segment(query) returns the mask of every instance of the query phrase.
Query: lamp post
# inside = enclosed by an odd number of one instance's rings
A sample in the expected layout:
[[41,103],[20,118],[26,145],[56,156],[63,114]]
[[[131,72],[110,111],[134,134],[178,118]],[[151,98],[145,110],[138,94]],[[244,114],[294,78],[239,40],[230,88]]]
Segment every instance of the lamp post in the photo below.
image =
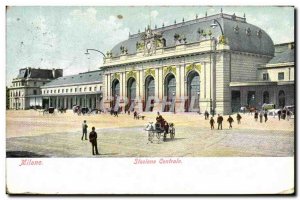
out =
[[175,115],[175,92],[173,90],[172,94],[173,96],[172,100],[173,98],[172,102],[173,100],[174,106],[174,110],[173,111]]
[[86,49],[86,50],[85,54],[88,55],[90,54],[89,51],[94,51],[98,52],[103,55],[104,58],[106,58],[105,54],[101,51],[96,49]]
[[224,34],[223,29],[219,22],[217,21],[219,20],[214,19],[212,24],[210,25],[213,29],[217,27],[218,26],[219,26],[223,37]]
[[200,108],[199,102],[200,98],[200,90],[198,90],[197,93],[197,98],[198,96],[197,102],[197,106],[199,110],[199,111],[198,111],[200,115]]

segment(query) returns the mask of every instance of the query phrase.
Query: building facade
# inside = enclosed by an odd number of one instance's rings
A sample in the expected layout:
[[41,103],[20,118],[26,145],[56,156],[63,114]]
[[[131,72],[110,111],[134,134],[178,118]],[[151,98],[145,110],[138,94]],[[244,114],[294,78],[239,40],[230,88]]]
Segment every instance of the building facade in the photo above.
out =
[[78,105],[82,107],[87,107],[91,109],[103,109],[102,102],[102,74],[100,70],[95,70],[97,71],[92,71],[58,78],[46,84],[41,87],[42,92],[43,104],[43,108],[52,107],[57,108],[72,109],[73,106]]
[[294,77],[295,77],[294,70],[295,66],[294,61],[294,42],[291,43],[287,43],[275,45],[275,56],[265,65],[260,65],[257,69],[257,75],[256,80],[251,81],[237,82],[231,82],[230,84],[232,99],[231,97],[232,107],[232,111],[237,111],[239,107],[247,105],[260,108],[264,103],[269,104],[274,104],[278,108],[282,108],[285,106],[290,106],[295,104],[295,99],[294,92],[295,94]]
[[39,69],[33,68],[27,67],[29,68],[24,68],[20,69],[17,77],[13,79],[12,84],[9,88],[9,109],[28,109],[34,106],[42,106],[41,88],[39,88],[54,79],[63,76],[63,69]]
[[[112,50],[108,52],[102,69],[103,73],[104,105],[109,108],[117,105],[125,109],[134,108],[144,111],[195,112],[204,112],[205,110],[216,113],[230,114],[237,103],[233,93],[239,86],[233,83],[257,81],[258,73],[264,71],[260,66],[266,66],[274,56],[274,45],[272,40],[266,32],[260,28],[246,22],[246,18],[221,13],[216,15],[200,18],[196,16],[195,20],[184,21],[168,26],[152,29],[148,26],[145,31],[130,35],[128,39],[116,45]],[[134,105],[143,105],[138,108]],[[244,98],[240,94],[240,99]]]

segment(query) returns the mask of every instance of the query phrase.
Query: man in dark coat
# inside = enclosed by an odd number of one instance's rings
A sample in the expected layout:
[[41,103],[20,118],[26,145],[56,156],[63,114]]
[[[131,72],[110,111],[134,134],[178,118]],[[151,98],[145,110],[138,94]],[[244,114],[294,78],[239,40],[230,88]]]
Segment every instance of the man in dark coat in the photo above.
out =
[[209,114],[207,110],[206,110],[204,114],[205,116],[205,120],[209,119]]
[[222,131],[222,125],[223,119],[222,115],[221,117],[219,113],[218,116],[217,120],[218,126],[218,131],[220,127],[221,129]]
[[278,114],[278,118],[280,121],[282,112],[280,109],[277,114]]
[[134,119],[137,119],[137,113],[138,112],[134,111]]
[[86,141],[87,139],[87,132],[88,124],[87,126],[86,121],[85,119],[82,125],[82,131],[83,133],[81,139],[82,141],[84,136]]
[[163,141],[166,141],[166,135],[168,134],[169,130],[169,125],[165,120],[165,124],[164,129],[165,129],[164,134]]
[[259,120],[258,119],[258,113],[259,112],[255,111],[254,116],[255,121]]
[[266,110],[264,113],[265,123],[268,119],[268,112]]
[[228,119],[227,120],[229,123],[229,128],[232,128],[232,122],[234,122],[233,118],[229,115]]
[[215,121],[214,121],[213,117],[211,117],[210,122],[211,130],[214,129],[214,125]]
[[286,113],[287,117],[287,120],[288,122],[291,117],[291,111],[287,110],[287,115]]
[[92,130],[89,135],[89,139],[92,145],[92,152],[94,156],[95,154],[96,151],[96,155],[100,155],[99,154],[97,146],[97,133],[95,131],[95,127],[92,127]]
[[236,116],[238,124],[241,124],[241,118],[242,118],[240,114],[238,113],[237,112],[237,116]]

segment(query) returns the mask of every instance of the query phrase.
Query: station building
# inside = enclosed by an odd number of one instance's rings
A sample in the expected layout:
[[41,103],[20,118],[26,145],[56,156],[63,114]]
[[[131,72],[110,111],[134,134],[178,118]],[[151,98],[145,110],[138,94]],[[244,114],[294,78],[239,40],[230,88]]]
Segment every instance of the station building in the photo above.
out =
[[42,96],[44,100],[43,107],[50,107],[59,108],[72,109],[73,106],[78,105],[82,107],[87,107],[91,109],[102,109],[102,74],[100,70],[95,70],[97,71],[92,71],[68,76],[60,77],[42,86],[41,85]]
[[43,103],[43,99],[41,95],[42,94],[41,87],[42,86],[48,83],[52,80],[57,78],[63,76],[63,69],[39,69],[27,67],[28,68],[23,68],[19,70],[19,73],[16,78],[13,79],[12,84],[9,88],[8,93],[9,91],[9,109],[28,109],[34,106],[41,106],[42,108]]
[[[227,114],[237,110],[240,106],[253,106],[258,107],[264,103],[273,103],[279,106],[294,103],[294,49],[292,44],[275,45],[269,35],[259,27],[248,23],[245,17],[221,13],[215,15],[198,18],[188,21],[176,22],[172,25],[152,28],[148,26],[145,31],[130,35],[128,39],[118,44],[107,52],[103,67],[103,81],[104,105],[109,108],[117,104],[121,107],[127,109],[133,104],[141,104],[144,111],[150,106],[150,110],[177,112],[204,112],[205,110],[216,113]],[[276,48],[283,52],[274,55]]]

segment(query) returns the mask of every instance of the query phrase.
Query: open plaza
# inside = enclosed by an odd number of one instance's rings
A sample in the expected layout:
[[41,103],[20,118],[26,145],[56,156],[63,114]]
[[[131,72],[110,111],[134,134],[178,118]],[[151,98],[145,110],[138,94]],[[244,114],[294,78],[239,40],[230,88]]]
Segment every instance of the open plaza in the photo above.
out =
[[[204,115],[195,113],[161,113],[166,121],[174,123],[176,132],[175,139],[171,140],[168,134],[166,142],[161,141],[159,142],[155,138],[153,143],[148,143],[148,133],[144,130],[148,122],[154,122],[157,114],[154,112],[148,112],[142,113],[146,119],[134,119],[132,114],[119,114],[117,118],[108,113],[104,114],[84,115],[79,116],[71,111],[61,114],[60,113],[43,115],[42,112],[31,110],[7,110],[6,115],[7,120],[6,127],[7,140],[6,147],[8,157],[92,157],[96,158],[111,157],[191,157],[206,156],[210,157],[229,156],[237,156],[241,157],[256,156],[294,156],[294,117],[289,120],[278,120],[278,117],[269,116],[267,123],[256,122],[253,115],[247,113],[242,115],[241,124],[237,124],[236,119],[236,114],[231,115],[235,121],[233,124],[233,129],[229,129],[229,124],[227,121],[228,115],[224,115],[223,130],[217,130],[217,126],[215,123],[215,130],[210,130],[209,120],[204,120]],[[88,140],[81,140],[82,132],[82,122],[87,119],[88,129],[88,134],[94,125],[98,134],[98,147],[100,155],[93,156],[91,144]]]

